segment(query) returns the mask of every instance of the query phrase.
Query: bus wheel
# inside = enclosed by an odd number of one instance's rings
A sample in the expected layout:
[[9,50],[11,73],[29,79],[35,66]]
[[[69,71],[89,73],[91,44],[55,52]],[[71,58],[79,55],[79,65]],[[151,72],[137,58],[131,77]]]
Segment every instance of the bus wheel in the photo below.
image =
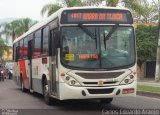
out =
[[45,102],[47,105],[51,105],[52,101],[50,96],[49,95],[49,90],[48,86],[47,79],[45,79],[43,85],[43,93]]
[[113,98],[105,98],[107,99],[102,99],[99,101],[103,104],[110,104],[113,100]]

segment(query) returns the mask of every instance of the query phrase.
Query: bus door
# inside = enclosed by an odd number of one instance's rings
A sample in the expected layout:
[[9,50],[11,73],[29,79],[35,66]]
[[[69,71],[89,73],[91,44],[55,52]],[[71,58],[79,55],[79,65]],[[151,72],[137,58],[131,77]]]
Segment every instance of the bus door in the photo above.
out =
[[28,68],[29,80],[30,85],[29,83],[30,86],[30,90],[31,89],[33,88],[32,81],[32,59],[33,45],[33,40],[29,40],[31,41],[28,41]]
[[51,91],[52,91],[54,96],[58,95],[57,94],[57,90],[56,79],[56,59],[57,55],[56,57],[57,52],[56,54],[56,49],[54,45],[55,44],[54,41],[55,43],[56,29],[52,30],[50,32],[50,39],[51,43],[50,41],[51,45],[50,43],[51,55],[51,66],[50,64],[51,68],[51,78],[50,76],[51,82]]

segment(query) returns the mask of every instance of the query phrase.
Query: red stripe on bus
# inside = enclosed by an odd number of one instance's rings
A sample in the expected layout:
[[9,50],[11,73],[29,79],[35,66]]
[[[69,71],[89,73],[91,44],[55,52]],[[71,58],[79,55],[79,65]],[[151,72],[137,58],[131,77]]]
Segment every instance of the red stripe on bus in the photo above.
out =
[[25,63],[25,60],[20,60],[19,63],[20,68],[20,72],[22,75],[22,79],[25,86],[29,86],[29,79],[27,79],[27,75]]

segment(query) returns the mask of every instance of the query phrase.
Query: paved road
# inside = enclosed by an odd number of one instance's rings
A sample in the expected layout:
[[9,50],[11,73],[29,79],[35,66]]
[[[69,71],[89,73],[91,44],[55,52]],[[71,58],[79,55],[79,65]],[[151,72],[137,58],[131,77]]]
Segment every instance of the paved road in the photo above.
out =
[[[25,93],[21,92],[21,91],[12,80],[5,80],[4,82],[0,82],[0,108],[4,110],[1,110],[0,114],[6,115],[5,112],[14,112],[18,111],[18,115],[27,115],[33,113],[35,114],[33,115],[49,115],[53,114],[60,115],[94,115],[111,114],[109,110],[116,110],[111,112],[116,112],[120,109],[121,110],[132,109],[160,109],[160,100],[155,98],[150,98],[141,96],[124,98],[115,98],[112,103],[113,104],[107,105],[103,105],[101,104],[97,101],[74,101],[72,100],[68,101],[56,102],[53,106],[49,106],[44,103],[43,98],[41,95],[37,94]],[[160,112],[160,111],[157,110],[156,113]]]

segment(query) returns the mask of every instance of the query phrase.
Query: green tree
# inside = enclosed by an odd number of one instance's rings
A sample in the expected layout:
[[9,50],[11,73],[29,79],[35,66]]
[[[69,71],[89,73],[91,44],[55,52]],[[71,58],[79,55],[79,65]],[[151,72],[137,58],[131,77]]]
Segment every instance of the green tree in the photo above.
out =
[[101,2],[101,0],[83,0],[83,4],[86,6],[98,6]]
[[1,37],[0,40],[0,61],[3,62],[2,56],[5,49],[7,52],[7,48],[5,43],[3,39]]
[[141,4],[141,0],[122,0],[122,3],[124,3],[124,6],[132,10],[133,11],[137,12],[139,14],[143,13],[142,12],[142,8],[140,2]]
[[18,28],[20,25],[18,24],[20,24],[18,20],[16,20],[9,23],[6,23],[1,25],[3,29],[0,33],[1,35],[5,35],[8,39],[11,35],[12,40],[13,40],[17,37],[16,33],[20,33],[18,32]]
[[1,36],[4,35],[7,37],[5,38],[10,38],[11,36],[12,40],[15,40],[15,38],[20,36],[21,35],[25,32],[29,30],[30,27],[34,24],[35,24],[35,21],[32,20],[28,18],[23,18],[25,19],[18,19],[13,21],[9,23],[5,23],[1,25],[2,31],[0,33]]
[[41,13],[42,17],[46,12],[48,17],[49,16],[53,13],[60,9],[61,8],[63,7],[58,4],[47,4],[42,8]]
[[[101,4],[103,0],[86,0],[84,1],[85,5],[90,6],[97,6]],[[119,2],[119,0],[105,0],[107,6],[109,6],[116,7]]]
[[156,60],[156,52],[157,44],[158,40],[157,39],[158,27],[156,26],[138,25],[140,26],[137,26],[136,30],[137,44],[137,51],[138,63],[137,63],[140,68],[141,68],[141,66],[143,63],[144,62],[147,60]]
[[41,11],[41,14],[43,17],[46,12],[48,17],[49,16],[64,6],[70,7],[77,6],[83,6],[84,4],[80,1],[82,0],[64,0],[62,1],[63,5],[62,3],[61,5],[56,3],[54,4],[55,3],[47,4],[43,7]]
[[116,7],[119,2],[119,0],[106,0],[106,5],[109,6]]
[[129,8],[132,12],[134,17],[137,21],[138,22],[144,23],[148,23],[153,21],[158,20],[158,4],[157,2],[159,1],[152,0],[152,2],[150,2],[147,0],[123,0],[123,4],[124,2],[125,7]]
[[21,35],[29,30],[29,28],[36,24],[38,21],[33,21],[32,19],[28,18],[24,18],[19,20],[20,25],[19,29],[20,31],[18,32],[21,32],[17,34]]
[[145,23],[148,23],[159,19],[157,18],[158,16],[158,4],[152,3],[147,2],[149,1],[143,0],[142,4],[141,2],[142,11],[141,15],[142,17],[141,21]]
[[64,5],[65,3],[67,7],[82,6],[85,5],[80,1],[82,0],[64,0]]

